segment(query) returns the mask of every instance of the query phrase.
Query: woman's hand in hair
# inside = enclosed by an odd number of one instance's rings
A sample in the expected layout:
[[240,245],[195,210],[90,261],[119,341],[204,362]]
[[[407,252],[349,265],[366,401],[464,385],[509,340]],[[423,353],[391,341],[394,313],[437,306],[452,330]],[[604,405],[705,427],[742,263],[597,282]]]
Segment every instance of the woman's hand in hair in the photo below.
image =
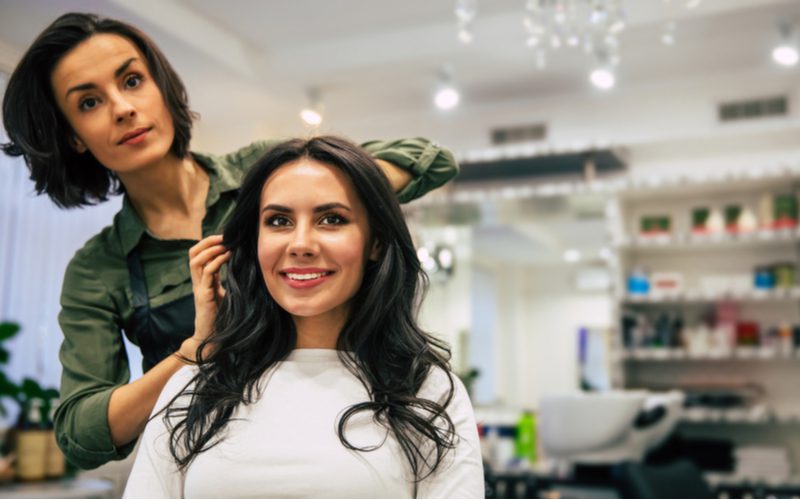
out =
[[[189,262],[195,302],[195,330],[193,336],[185,341],[181,347],[180,354],[189,360],[195,360],[197,349],[201,342],[210,336],[213,331],[216,316],[219,304],[225,295],[225,291],[221,283],[220,272],[222,265],[229,260],[231,254],[222,243],[223,239],[222,235],[214,235],[205,238],[192,247],[189,252]],[[208,349],[203,353],[208,355]]]

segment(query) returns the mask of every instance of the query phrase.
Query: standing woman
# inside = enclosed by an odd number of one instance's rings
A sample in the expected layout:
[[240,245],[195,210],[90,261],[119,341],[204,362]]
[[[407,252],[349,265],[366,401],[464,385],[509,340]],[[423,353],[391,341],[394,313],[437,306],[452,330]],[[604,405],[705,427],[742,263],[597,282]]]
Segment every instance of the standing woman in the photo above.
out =
[[[195,153],[189,149],[193,116],[182,81],[155,44],[139,30],[127,24],[89,14],[69,13],[58,18],[37,37],[12,74],[3,101],[4,124],[11,141],[2,148],[8,154],[24,157],[39,194],[46,193],[60,208],[74,208],[106,201],[110,195],[124,194],[123,206],[110,225],[86,243],[67,266],[62,292],[59,320],[64,336],[59,356],[63,367],[60,404],[55,417],[57,440],[69,461],[83,468],[93,468],[130,454],[166,381],[187,362],[192,362],[204,335],[196,333],[189,254],[193,246],[191,268],[220,267],[227,257],[208,258],[222,242],[218,234],[231,214],[241,180],[253,162],[279,142],[260,141],[222,157]],[[389,142],[371,142],[362,146],[376,159],[402,201],[411,200],[451,179],[458,170],[451,153],[423,139]],[[142,349],[145,375],[132,383],[121,332]]]

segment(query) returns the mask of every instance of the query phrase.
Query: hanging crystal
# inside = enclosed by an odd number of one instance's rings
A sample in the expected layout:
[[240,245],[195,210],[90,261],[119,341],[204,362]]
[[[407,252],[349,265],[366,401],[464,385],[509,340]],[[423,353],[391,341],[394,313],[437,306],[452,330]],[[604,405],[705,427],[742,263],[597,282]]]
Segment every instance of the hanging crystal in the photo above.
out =
[[664,26],[661,37],[661,40],[664,45],[670,46],[674,45],[675,41],[676,21],[668,21]]
[[477,14],[477,0],[456,0],[455,12],[458,28],[458,40],[467,45],[473,41],[474,37],[472,30],[472,25]]

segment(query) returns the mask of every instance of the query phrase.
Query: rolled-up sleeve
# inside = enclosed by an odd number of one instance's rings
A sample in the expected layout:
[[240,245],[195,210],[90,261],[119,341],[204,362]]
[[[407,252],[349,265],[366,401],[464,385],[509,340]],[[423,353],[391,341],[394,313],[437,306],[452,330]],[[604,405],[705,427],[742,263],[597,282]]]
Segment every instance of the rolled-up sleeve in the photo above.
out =
[[400,203],[406,203],[420,197],[452,180],[458,173],[458,165],[452,152],[436,143],[423,138],[414,138],[389,141],[371,141],[361,145],[375,158],[389,162],[411,173],[413,177],[409,183],[398,195]]
[[55,427],[58,444],[70,462],[83,469],[95,468],[109,461],[122,459],[132,451],[135,441],[118,449],[113,445],[107,417],[110,397],[115,388],[128,382],[130,375],[127,357],[119,326],[117,310],[110,294],[91,267],[91,259],[79,253],[70,263],[67,269],[62,290],[59,321],[64,338],[60,350],[60,360],[62,364],[61,402],[55,413]]

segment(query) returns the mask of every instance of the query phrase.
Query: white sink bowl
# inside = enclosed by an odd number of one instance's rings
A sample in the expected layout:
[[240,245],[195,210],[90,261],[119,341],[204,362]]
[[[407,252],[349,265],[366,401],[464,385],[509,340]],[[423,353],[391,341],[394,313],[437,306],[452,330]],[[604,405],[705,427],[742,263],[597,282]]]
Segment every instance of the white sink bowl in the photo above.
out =
[[[657,394],[644,391],[610,391],[599,393],[582,393],[547,396],[541,401],[539,434],[545,454],[554,458],[583,463],[611,463],[623,461],[640,461],[647,450],[661,443],[673,429],[681,413],[684,397],[683,393],[677,391]],[[641,410],[655,407],[660,405],[667,411],[661,419],[645,427],[637,428],[633,425]]]

